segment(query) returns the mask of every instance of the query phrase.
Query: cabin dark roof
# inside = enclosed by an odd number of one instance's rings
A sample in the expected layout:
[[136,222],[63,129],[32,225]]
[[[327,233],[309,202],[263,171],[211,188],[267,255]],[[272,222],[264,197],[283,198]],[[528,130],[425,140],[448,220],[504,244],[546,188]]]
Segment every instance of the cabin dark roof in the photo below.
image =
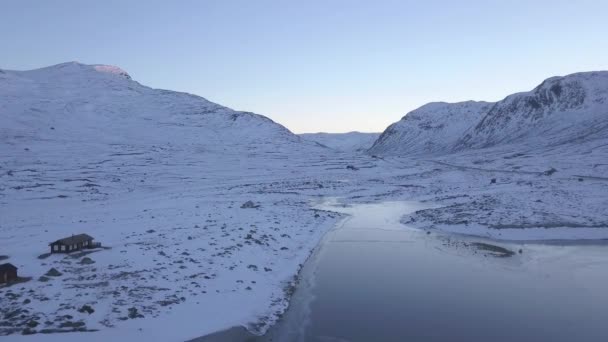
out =
[[79,234],[77,235],[73,235],[69,237],[57,240],[57,241],[50,243],[52,244],[56,244],[71,245],[93,240],[93,237],[90,236],[86,234]]
[[5,271],[13,270],[17,270],[17,267],[9,263],[5,263],[0,265],[0,272]]

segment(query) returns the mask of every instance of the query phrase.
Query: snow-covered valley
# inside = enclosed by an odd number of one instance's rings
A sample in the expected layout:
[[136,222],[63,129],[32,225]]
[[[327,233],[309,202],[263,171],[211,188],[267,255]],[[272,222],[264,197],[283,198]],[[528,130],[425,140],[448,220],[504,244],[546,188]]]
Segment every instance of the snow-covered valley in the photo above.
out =
[[299,136],[306,140],[312,141],[333,149],[344,152],[355,152],[364,153],[371,147],[378,138],[380,134],[376,133],[349,132],[347,133],[311,133],[299,134]]
[[[433,206],[404,216],[401,222],[423,229],[435,229],[507,240],[608,239],[608,143],[605,125],[608,113],[600,95],[593,97],[594,126],[584,119],[584,127],[597,127],[593,135],[570,130],[568,143],[552,138],[565,128],[546,124],[553,143],[538,148],[535,140],[516,140],[481,147],[462,137],[474,126],[474,119],[452,129],[436,128],[451,135],[450,148],[431,144],[433,153],[407,153],[414,145],[407,134],[393,134],[368,154],[331,149],[299,137],[263,116],[231,110],[196,96],[141,86],[119,68],[70,63],[28,72],[0,71],[0,257],[18,267],[23,281],[0,288],[0,334],[15,340],[79,340],[138,339],[165,341],[181,341],[240,324],[257,334],[263,333],[286,309],[299,269],[325,232],[340,220],[343,214],[315,209],[315,204],[327,197],[337,197],[344,203],[416,200]],[[101,248],[68,254],[49,254],[49,242],[78,233],[87,233],[103,244]],[[474,131],[487,142],[503,141],[494,128],[489,134],[481,128],[498,125],[486,123]],[[430,132],[416,136],[432,141]],[[571,139],[574,131],[581,139]]]

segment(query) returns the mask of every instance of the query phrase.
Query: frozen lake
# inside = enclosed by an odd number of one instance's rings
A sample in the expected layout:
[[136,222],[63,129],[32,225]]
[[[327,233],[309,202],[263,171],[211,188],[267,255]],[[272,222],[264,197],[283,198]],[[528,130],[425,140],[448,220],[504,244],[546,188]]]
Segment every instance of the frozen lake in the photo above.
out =
[[[328,201],[317,208],[351,214],[327,234],[301,272],[301,281],[293,296],[290,307],[281,320],[262,337],[230,336],[249,341],[491,341],[606,341],[608,337],[608,290],[608,245],[604,243],[513,243],[492,241],[481,238],[427,232],[409,228],[399,223],[400,216],[424,207],[420,203],[393,202],[344,206]],[[500,246],[516,253],[508,256],[491,246]]]

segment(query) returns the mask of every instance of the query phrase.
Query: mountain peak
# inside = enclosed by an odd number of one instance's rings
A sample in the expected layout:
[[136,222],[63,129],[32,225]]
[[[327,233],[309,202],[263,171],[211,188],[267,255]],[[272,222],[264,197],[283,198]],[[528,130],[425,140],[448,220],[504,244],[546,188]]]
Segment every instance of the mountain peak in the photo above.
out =
[[126,71],[119,67],[111,65],[97,64],[85,64],[75,61],[71,61],[46,67],[25,71],[20,71],[16,72],[23,76],[41,79],[46,78],[63,77],[69,75],[80,75],[89,73],[98,74],[98,73],[115,76],[129,80],[133,79]]

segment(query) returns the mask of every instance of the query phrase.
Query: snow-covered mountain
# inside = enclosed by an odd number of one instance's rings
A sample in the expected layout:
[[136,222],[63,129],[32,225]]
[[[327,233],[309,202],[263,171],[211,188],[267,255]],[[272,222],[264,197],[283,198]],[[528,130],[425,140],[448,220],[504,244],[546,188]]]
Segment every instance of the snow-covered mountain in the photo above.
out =
[[185,93],[149,88],[131,79],[128,73],[117,67],[102,65],[86,65],[74,62],[70,62],[31,71],[0,71],[0,111],[2,118],[0,129],[0,142],[18,145],[25,140],[29,145],[34,140],[109,143],[121,143],[127,140],[132,143],[141,142],[157,144],[195,144],[202,148],[228,150],[240,147],[246,148],[261,147],[270,144],[277,147],[298,143],[302,140],[282,126],[263,116],[251,113],[235,111],[211,102],[201,97]]
[[449,152],[467,130],[479,120],[481,113],[491,108],[492,103],[470,101],[458,103],[429,103],[409,113],[399,121],[389,126],[380,136],[368,152],[373,154],[386,155],[403,155],[436,154]]
[[496,103],[474,126],[470,128],[455,147],[459,150],[471,147],[480,148],[513,143],[517,144],[522,143],[540,146],[552,146],[575,141],[586,140],[608,136],[608,71],[590,72],[572,74],[564,77],[554,77],[548,79],[531,91],[512,95]]
[[314,141],[324,146],[337,150],[347,152],[360,152],[369,149],[380,135],[380,133],[347,132],[349,133],[309,133],[299,134],[299,136],[306,140]]
[[369,151],[374,154],[400,155],[439,154],[465,150],[471,148],[482,148],[510,144],[523,144],[534,147],[553,146],[575,141],[608,137],[608,71],[574,73],[567,76],[549,78],[532,91],[513,94],[496,103],[468,102],[450,104],[444,103],[431,103],[409,113],[398,122],[388,127]]

